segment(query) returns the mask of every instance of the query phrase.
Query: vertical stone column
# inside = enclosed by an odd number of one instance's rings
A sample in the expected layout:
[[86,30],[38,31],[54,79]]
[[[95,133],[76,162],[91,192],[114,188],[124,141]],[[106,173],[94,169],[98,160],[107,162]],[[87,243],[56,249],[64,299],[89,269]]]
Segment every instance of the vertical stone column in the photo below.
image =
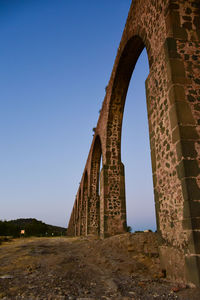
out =
[[85,217],[85,234],[87,237],[88,233],[88,230],[89,216],[88,204],[89,202],[88,192],[87,190],[85,197],[85,212],[86,210]]
[[77,219],[77,235],[80,236],[81,234],[81,190],[79,189],[77,198],[78,204]]
[[76,204],[74,205],[73,214],[73,235],[76,236]]
[[[147,101],[153,177],[158,231],[160,235],[160,250],[163,267],[167,270],[167,275],[176,280],[188,282],[196,285],[200,284],[200,209],[199,160],[200,150],[199,127],[200,109],[199,105],[200,93],[199,69],[200,63],[199,47],[200,47],[198,35],[193,33],[193,41],[189,41],[190,38],[186,29],[182,26],[180,13],[185,13],[186,9],[181,10],[180,6],[176,5],[177,10],[169,11],[166,17],[169,37],[166,40],[154,64],[150,69],[150,73],[146,82]],[[187,21],[187,27],[190,27]]]
[[100,173],[99,168],[100,170],[100,164],[101,152],[99,151],[96,156],[94,154],[93,157],[91,166],[90,181],[90,198],[88,202],[88,234],[99,235],[100,217],[100,207],[99,186],[99,177]]
[[79,235],[78,234],[78,230],[76,229],[78,229],[77,225],[78,217],[78,199],[76,196],[75,205],[75,211],[74,218],[75,236]]
[[93,193],[95,194],[92,194],[88,202],[89,207],[88,208],[88,234],[97,235],[98,237],[99,233],[99,229],[100,219],[99,221],[100,215],[100,198],[98,194],[97,193]]
[[171,106],[170,110],[170,114],[173,144],[176,146],[177,158],[177,173],[182,186],[183,206],[182,226],[186,236],[185,251],[185,275],[188,282],[192,282],[196,285],[200,285],[200,191],[200,67],[200,6],[199,1],[188,1],[187,5],[178,1],[175,8],[167,13],[166,19],[167,29],[169,38],[166,43],[166,52],[168,71],[170,76],[169,89],[169,98]]
[[77,229],[77,235],[80,236],[81,234],[81,209],[79,206],[78,214]]
[[105,180],[105,168],[104,166],[100,172],[100,225],[99,223],[100,231],[100,237],[103,238],[104,238],[104,230],[105,226],[104,225],[105,220],[104,215],[104,196]]
[[184,10],[181,6],[176,14],[170,14],[168,18],[176,20],[177,27],[181,29],[181,33],[174,32],[173,28],[169,28],[170,37],[168,42],[169,48],[168,64],[171,71],[171,83],[169,93],[171,104],[171,109],[170,113],[173,133],[173,142],[176,146],[178,161],[177,169],[179,178],[181,180],[184,203],[184,207],[182,223],[188,238],[186,256],[185,254],[186,272],[187,279],[196,284],[200,284],[200,196],[200,106],[200,81],[199,77],[200,71],[199,67],[200,65],[200,14],[197,8],[199,8],[199,1],[189,1],[188,8]]
[[107,237],[113,235],[122,233],[126,231],[126,217],[125,194],[125,187],[124,168],[123,164],[119,163],[118,165],[104,165],[101,171],[101,182],[100,205],[100,222],[101,226],[100,228],[101,236]]
[[88,217],[88,190],[86,186],[84,186],[83,190],[82,201],[81,214],[81,218],[80,223],[81,221],[80,231],[80,235],[87,235],[87,231]]

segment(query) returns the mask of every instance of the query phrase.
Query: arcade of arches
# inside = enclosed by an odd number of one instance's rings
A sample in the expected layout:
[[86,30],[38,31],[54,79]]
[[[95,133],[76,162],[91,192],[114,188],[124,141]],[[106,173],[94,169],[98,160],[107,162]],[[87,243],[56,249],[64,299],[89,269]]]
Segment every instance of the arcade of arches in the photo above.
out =
[[[124,106],[130,79],[138,58],[145,46],[148,54],[150,72],[146,81],[146,92],[154,192],[160,257],[163,268],[167,271],[167,276],[172,279],[200,286],[200,140],[200,18],[200,11],[199,0],[133,0],[119,47],[95,132],[68,226],[68,235],[86,235],[91,234],[100,235],[102,238],[121,233],[126,232],[126,212],[124,168],[121,158],[121,131]],[[102,168],[100,171],[100,162],[102,156]]]

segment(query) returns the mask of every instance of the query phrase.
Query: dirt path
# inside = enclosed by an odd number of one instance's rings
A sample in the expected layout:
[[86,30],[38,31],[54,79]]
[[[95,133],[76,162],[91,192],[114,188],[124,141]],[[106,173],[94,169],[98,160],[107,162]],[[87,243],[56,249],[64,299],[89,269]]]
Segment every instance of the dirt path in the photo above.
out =
[[42,238],[20,239],[4,244],[0,246],[0,299],[24,299],[28,300],[35,299],[61,300],[74,299],[84,300],[101,299],[121,299],[128,300],[169,299],[200,300],[200,292],[195,289],[181,289],[177,292],[175,292],[177,285],[169,282],[165,279],[160,277],[159,262],[158,258],[151,258],[141,254],[136,254],[128,251],[125,242],[127,235],[106,239],[102,241],[91,237],[87,238]]

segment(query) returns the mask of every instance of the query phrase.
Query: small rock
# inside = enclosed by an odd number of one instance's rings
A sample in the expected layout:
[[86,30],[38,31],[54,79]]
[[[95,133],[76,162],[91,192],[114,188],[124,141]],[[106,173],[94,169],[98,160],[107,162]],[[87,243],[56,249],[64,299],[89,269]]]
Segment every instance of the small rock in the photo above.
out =
[[176,293],[176,292],[180,291],[180,289],[177,285],[176,287],[172,287],[171,291]]
[[131,295],[135,295],[135,292],[131,291],[128,293]]
[[12,279],[14,277],[11,275],[4,275],[0,276],[1,279]]
[[3,292],[1,293],[0,291],[0,297],[1,299],[5,297],[7,295]]
[[187,288],[187,285],[183,284],[179,284],[178,286],[172,287],[171,291],[177,293],[175,292],[179,292],[179,291]]
[[167,276],[162,272],[159,273],[154,275],[153,274],[154,279],[157,279],[164,278]]
[[181,289],[187,289],[189,287],[185,284],[180,284],[179,287]]
[[138,286],[144,287],[145,285],[146,287],[146,283],[142,281],[140,281],[139,283],[138,281]]
[[89,294],[90,292],[87,290],[84,291],[85,294]]

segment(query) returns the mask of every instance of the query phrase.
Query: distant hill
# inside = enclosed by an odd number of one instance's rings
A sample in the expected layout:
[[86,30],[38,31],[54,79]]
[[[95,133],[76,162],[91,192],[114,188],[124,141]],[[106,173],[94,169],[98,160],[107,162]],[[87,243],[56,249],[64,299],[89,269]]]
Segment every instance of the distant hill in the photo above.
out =
[[0,236],[12,236],[17,237],[21,235],[21,230],[24,230],[24,236],[57,236],[66,235],[67,229],[62,227],[50,225],[36,219],[32,218],[23,218],[9,221],[0,221]]

